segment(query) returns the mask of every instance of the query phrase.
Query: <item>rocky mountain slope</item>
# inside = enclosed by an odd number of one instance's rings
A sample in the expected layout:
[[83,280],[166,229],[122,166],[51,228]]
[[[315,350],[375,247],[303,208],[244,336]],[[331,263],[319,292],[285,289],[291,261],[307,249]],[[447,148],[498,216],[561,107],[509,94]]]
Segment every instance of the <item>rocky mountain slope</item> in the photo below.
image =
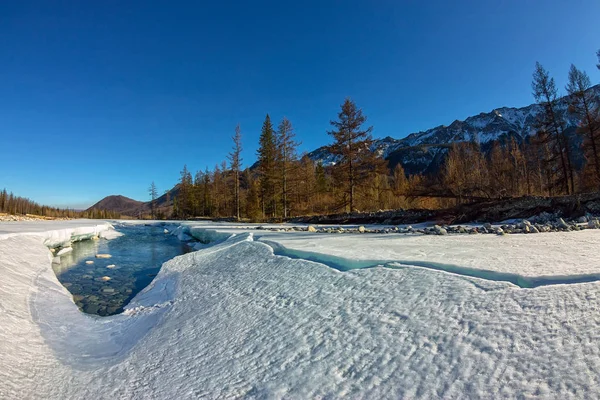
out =
[[[519,141],[525,140],[536,132],[536,123],[542,110],[541,105],[534,104],[521,108],[504,107],[495,109],[489,112],[470,117],[463,121],[456,120],[449,125],[442,125],[423,132],[413,133],[401,139],[395,139],[389,136],[382,139],[375,139],[371,149],[387,160],[392,168],[400,162],[408,174],[436,172],[442,163],[450,146],[454,143],[475,140],[480,142],[484,150],[489,149],[492,142],[506,140],[513,136]],[[330,153],[327,146],[323,146],[309,153],[310,158],[325,165],[332,165],[338,161],[335,156]],[[560,111],[565,115],[568,134],[574,135],[578,119],[567,111],[568,98],[564,97],[560,99]],[[600,102],[600,84],[589,89]],[[578,149],[579,138],[575,138],[574,144]]]

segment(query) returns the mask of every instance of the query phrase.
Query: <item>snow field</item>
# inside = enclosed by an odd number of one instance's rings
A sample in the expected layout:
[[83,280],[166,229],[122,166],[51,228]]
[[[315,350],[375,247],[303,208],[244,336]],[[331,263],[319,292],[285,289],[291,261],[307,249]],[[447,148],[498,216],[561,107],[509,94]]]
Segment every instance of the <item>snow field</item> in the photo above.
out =
[[[38,237],[18,236],[0,241],[0,354],[0,396],[4,398],[321,398],[496,398],[537,397],[565,399],[600,396],[600,348],[599,283],[589,283],[522,289],[506,282],[496,282],[419,268],[372,268],[341,272],[310,261],[274,256],[271,248],[240,228],[236,236],[211,247],[167,261],[153,283],[136,297],[123,315],[105,318],[83,317],[51,271],[49,253]],[[263,237],[289,247],[354,259],[404,259],[412,257],[467,265],[474,255],[490,269],[529,260],[553,272],[574,253],[582,255],[567,267],[589,260],[588,269],[596,258],[593,236],[581,235],[581,245],[577,248],[579,233],[535,235],[539,242],[522,242],[530,236],[518,235],[513,243],[502,238],[477,236],[478,242],[460,241],[472,237],[419,237],[336,236],[260,232]],[[221,233],[231,228],[210,226]],[[211,224],[196,224],[203,229]]]

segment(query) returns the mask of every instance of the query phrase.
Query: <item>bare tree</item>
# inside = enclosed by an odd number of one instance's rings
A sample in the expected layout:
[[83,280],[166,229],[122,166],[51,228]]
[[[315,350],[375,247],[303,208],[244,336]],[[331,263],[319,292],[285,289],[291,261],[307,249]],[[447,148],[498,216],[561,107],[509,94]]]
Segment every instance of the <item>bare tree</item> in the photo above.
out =
[[600,148],[600,109],[595,103],[594,94],[589,90],[592,86],[589,76],[583,71],[579,70],[572,64],[569,73],[569,80],[566,89],[570,96],[569,100],[570,104],[569,110],[580,118],[581,121],[578,128],[578,132],[584,136],[584,151],[589,164],[593,165],[596,187],[600,186]]
[[538,61],[533,76],[532,87],[535,100],[542,106],[544,111],[539,122],[541,130],[549,133],[555,138],[554,147],[560,156],[563,186],[567,194],[573,193],[574,189],[574,174],[570,152],[570,148],[568,139],[564,131],[564,119],[560,114],[558,108],[558,96],[556,86],[554,80]]

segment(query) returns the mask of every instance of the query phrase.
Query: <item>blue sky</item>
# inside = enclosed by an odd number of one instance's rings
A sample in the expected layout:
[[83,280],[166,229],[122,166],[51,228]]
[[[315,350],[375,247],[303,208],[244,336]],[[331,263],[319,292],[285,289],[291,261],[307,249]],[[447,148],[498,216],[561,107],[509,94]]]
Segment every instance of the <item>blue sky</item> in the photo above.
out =
[[276,122],[286,115],[294,125],[303,150],[309,151],[331,141],[326,133],[346,95],[352,97],[368,116],[375,137],[400,137],[501,106],[523,106],[532,102],[530,84],[534,63],[539,60],[554,75],[560,88],[564,87],[570,62],[587,71],[595,84],[600,81],[595,53],[600,47],[600,4],[597,0],[443,1],[343,1],[168,2],[146,1],[0,2],[0,186],[41,203],[79,208],[88,206],[105,196],[115,193],[146,201],[148,185],[154,180],[161,192],[175,185],[184,163],[193,171],[222,162],[230,148],[235,125],[241,123],[246,166],[254,161],[260,127],[267,112]]

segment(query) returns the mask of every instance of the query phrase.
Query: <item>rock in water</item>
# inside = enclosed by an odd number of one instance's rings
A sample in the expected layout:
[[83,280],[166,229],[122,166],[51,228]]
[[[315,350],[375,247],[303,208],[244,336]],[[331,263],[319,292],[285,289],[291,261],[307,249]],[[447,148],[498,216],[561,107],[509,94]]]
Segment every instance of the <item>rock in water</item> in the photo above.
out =
[[317,230],[314,226],[310,225],[312,226],[308,226],[307,231],[312,233],[316,233],[317,231]]
[[111,278],[107,276],[104,276],[102,277],[101,278],[102,281],[107,281],[111,280]]
[[94,264],[94,261],[90,260],[86,261],[85,263],[89,265]]
[[365,233],[365,228],[364,226],[360,226],[358,229],[358,232],[361,233]]
[[109,265],[105,268],[111,269],[115,268],[115,265],[113,264]]
[[589,220],[588,224],[588,228],[592,229],[596,229],[600,228],[600,221],[596,220],[598,219],[592,219],[594,220]]
[[169,230],[168,229],[164,229],[163,233],[164,231],[164,234],[168,234],[169,232]]
[[113,257],[109,254],[98,254],[94,257],[98,258],[107,259]]

